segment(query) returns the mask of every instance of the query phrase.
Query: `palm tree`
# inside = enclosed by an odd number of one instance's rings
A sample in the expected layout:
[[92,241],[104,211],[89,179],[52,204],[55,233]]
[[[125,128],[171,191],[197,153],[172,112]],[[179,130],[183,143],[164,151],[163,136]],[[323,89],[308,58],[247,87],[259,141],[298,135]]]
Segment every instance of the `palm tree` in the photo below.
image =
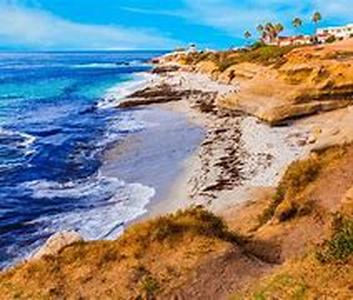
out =
[[298,28],[302,26],[303,25],[303,21],[299,18],[297,17],[293,19],[292,22],[293,27],[295,27],[298,31]]
[[249,31],[245,31],[244,35],[245,39],[249,41],[249,40],[252,36],[251,32]]
[[275,31],[275,27],[271,22],[267,22],[269,23],[266,23],[264,27],[263,36],[264,38],[268,38],[268,40],[272,41],[274,40],[276,36]]
[[278,24],[274,25],[274,29],[275,37],[277,38],[282,31],[284,30],[284,26],[280,23],[276,23]]
[[315,12],[312,17],[312,21],[315,25],[315,34],[316,32],[318,23],[322,20],[322,16],[320,12]]
[[256,29],[258,32],[258,33],[262,35],[262,34],[264,30],[264,26],[261,24],[259,24],[256,28]]
[[252,37],[252,34],[248,31],[247,30],[244,34],[245,39],[248,39]]
[[268,42],[273,42],[279,35],[284,29],[284,26],[280,23],[274,24],[270,22],[269,22],[264,25],[261,24],[257,26],[257,30],[261,36],[262,40],[266,40]]

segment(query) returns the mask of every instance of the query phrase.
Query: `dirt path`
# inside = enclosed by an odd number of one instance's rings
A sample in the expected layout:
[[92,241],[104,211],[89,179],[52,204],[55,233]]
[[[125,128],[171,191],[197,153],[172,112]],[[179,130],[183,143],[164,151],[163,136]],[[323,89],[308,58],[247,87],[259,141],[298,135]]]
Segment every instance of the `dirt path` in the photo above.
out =
[[229,295],[245,287],[244,285],[255,281],[260,277],[267,273],[272,269],[274,265],[268,264],[253,257],[247,256],[240,248],[234,247],[223,253],[216,256],[211,257],[199,266],[187,280],[187,283],[178,290],[167,295],[166,294],[166,299],[183,299],[206,300],[204,299],[215,300],[228,299]]

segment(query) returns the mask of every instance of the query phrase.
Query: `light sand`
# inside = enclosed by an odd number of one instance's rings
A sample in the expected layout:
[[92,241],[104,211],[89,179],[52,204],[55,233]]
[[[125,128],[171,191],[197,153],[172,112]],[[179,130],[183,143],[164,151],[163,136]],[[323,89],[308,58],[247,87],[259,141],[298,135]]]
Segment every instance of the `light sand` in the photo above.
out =
[[[245,116],[220,116],[216,113],[204,113],[194,107],[194,102],[189,99],[178,101],[151,105],[159,108],[185,114],[189,121],[205,128],[208,132],[204,142],[192,156],[181,162],[181,171],[164,199],[150,205],[149,210],[145,217],[153,216],[170,212],[197,204],[203,204],[217,213],[250,200],[259,189],[276,186],[285,169],[291,162],[308,154],[313,146],[309,143],[310,135],[309,127],[295,123],[281,127],[271,127],[251,117]],[[235,91],[238,87],[231,85],[221,84],[204,75],[181,72],[176,72],[154,78],[145,85],[149,87],[168,84],[176,90],[194,90],[215,93],[222,95]],[[233,174],[220,167],[224,162],[237,169],[236,181],[229,177]],[[212,187],[220,184],[225,177],[227,181],[224,187],[212,191]]]

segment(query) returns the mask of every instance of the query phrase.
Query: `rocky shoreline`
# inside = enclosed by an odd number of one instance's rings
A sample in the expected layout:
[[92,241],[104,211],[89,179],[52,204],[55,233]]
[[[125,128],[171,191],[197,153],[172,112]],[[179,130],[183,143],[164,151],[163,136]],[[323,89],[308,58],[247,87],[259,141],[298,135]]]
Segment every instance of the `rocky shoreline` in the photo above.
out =
[[[190,199],[178,202],[168,207],[168,201],[179,201],[175,195],[175,190],[171,190],[171,196],[160,204],[165,208],[158,208],[151,214],[147,214],[146,218],[194,205],[200,204],[217,213],[223,213],[229,208],[233,208],[247,203],[255,195],[264,189],[275,187],[286,169],[293,161],[307,157],[313,151],[320,151],[333,145],[350,143],[353,136],[350,122],[353,110],[348,108],[329,113],[330,119],[325,115],[319,115],[304,119],[291,122],[274,127],[244,112],[219,106],[217,102],[219,98],[235,92],[238,88],[236,84],[226,84],[218,82],[204,74],[182,71],[174,67],[162,68],[153,71],[154,77],[141,88],[119,101],[117,105],[118,109],[128,109],[141,106],[158,105],[167,110],[173,110],[190,116],[191,122],[195,122],[205,127],[206,131],[205,139],[199,147],[197,155],[192,157],[191,170],[182,175],[182,180],[187,183],[181,187],[185,190],[178,194],[185,195]],[[40,256],[57,252],[62,248],[72,243],[71,238],[72,233],[57,233],[58,239],[54,235],[33,257]]]
[[[332,126],[325,127],[320,116],[315,116],[308,120],[288,122],[281,126],[273,127],[256,118],[241,111],[228,109],[218,105],[217,98],[236,92],[237,85],[220,83],[205,75],[192,72],[187,72],[174,68],[163,69],[163,72],[153,71],[153,76],[141,89],[134,92],[117,103],[118,109],[130,109],[135,107],[159,105],[162,109],[173,110],[190,116],[191,122],[195,122],[202,126],[206,129],[206,135],[191,163],[186,173],[181,175],[184,184],[179,188],[183,191],[172,190],[168,199],[163,200],[155,210],[151,206],[151,212],[146,214],[145,218],[170,212],[180,209],[184,209],[191,205],[202,205],[217,213],[224,213],[227,209],[246,204],[255,194],[264,189],[275,187],[286,169],[293,161],[307,157],[311,151],[323,148],[327,145],[336,144],[339,140],[346,141],[347,130],[334,132]],[[336,113],[339,119],[347,125],[352,112],[351,108]],[[313,133],[317,132],[320,127],[320,135],[315,137]],[[346,128],[341,124],[336,124],[341,128]]]

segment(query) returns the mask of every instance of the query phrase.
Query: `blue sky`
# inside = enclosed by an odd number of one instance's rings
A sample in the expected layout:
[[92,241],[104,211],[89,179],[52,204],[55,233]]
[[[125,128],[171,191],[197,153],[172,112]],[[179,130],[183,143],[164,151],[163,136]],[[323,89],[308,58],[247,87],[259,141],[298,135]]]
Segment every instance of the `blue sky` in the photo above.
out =
[[268,21],[281,22],[286,26],[286,34],[294,33],[290,23],[294,17],[298,16],[306,20],[302,30],[307,33],[312,32],[313,27],[310,23],[310,17],[314,11],[319,10],[322,14],[324,19],[322,26],[353,22],[352,0],[336,0],[331,3],[326,0],[187,0],[30,0],[0,0],[0,49],[13,50],[67,50],[90,49],[169,49],[191,43],[197,43],[200,47],[225,48],[244,44],[243,36],[244,30],[249,30],[256,34],[255,28],[257,24]]

